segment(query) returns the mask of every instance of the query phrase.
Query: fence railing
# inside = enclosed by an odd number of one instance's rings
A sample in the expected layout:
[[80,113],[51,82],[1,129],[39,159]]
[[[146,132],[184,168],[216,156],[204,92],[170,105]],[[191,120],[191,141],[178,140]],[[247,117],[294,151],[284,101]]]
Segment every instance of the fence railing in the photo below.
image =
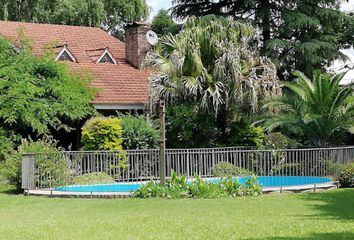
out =
[[[170,178],[172,170],[189,178],[198,175],[205,177],[213,177],[213,167],[220,162],[228,162],[244,171],[260,176],[333,176],[338,170],[340,165],[346,164],[354,161],[354,147],[346,147],[301,149],[258,150],[239,147],[222,148],[180,149],[166,149],[165,154],[165,175]],[[65,186],[79,184],[77,179],[94,174],[101,173],[117,182],[139,182],[151,179],[159,180],[159,150],[154,149],[150,150],[128,150],[124,152],[108,151],[86,152],[62,152],[55,154],[28,154],[23,156],[22,167],[22,188],[27,189],[47,189],[59,186]],[[105,183],[103,178],[100,183],[100,176],[96,178],[96,184]]]

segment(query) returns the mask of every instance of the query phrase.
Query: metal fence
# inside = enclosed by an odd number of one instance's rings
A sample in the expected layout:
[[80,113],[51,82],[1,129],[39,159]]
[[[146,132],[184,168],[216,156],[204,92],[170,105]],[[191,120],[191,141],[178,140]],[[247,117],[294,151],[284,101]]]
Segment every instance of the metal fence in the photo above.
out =
[[[241,147],[229,147],[224,148],[178,149],[166,149],[165,154],[165,176],[170,178],[172,170],[189,178],[199,175],[203,177],[213,177],[214,166],[221,162],[228,162],[242,170],[258,176],[334,176],[341,165],[353,162],[354,158],[354,147],[319,148],[305,149],[258,150]],[[27,189],[50,189],[54,187],[78,184],[77,178],[84,178],[91,174],[102,173],[117,182],[139,182],[151,179],[159,180],[159,150],[153,149],[151,150],[129,150],[122,152],[108,151],[86,152],[62,152],[55,154],[27,154],[23,156],[22,165],[22,188]],[[105,183],[103,178],[101,183],[99,176],[95,184]]]

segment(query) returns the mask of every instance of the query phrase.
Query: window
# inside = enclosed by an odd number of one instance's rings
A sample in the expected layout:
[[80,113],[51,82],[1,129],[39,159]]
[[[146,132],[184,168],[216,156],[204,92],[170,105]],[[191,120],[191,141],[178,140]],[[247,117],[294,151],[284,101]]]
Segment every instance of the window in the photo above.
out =
[[112,55],[108,50],[109,49],[105,49],[105,50],[101,56],[98,60],[97,63],[102,63],[117,64],[117,62]]
[[103,55],[99,63],[109,63],[114,64],[113,60],[112,59],[108,54],[109,53],[107,53]]
[[74,57],[70,52],[67,47],[67,45],[64,45],[63,49],[61,50],[56,59],[56,61],[63,61],[76,62],[75,58]]

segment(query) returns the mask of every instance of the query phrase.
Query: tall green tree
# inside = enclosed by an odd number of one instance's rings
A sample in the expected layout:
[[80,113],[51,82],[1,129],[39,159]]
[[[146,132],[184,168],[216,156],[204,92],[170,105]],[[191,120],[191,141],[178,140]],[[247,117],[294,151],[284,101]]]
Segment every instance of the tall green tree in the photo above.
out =
[[53,10],[53,15],[49,22],[52,23],[70,25],[88,26],[97,27],[101,26],[104,16],[104,3],[100,0],[55,0],[58,2]]
[[13,136],[26,137],[30,134],[35,137],[39,137],[45,135],[50,135],[51,131],[62,129],[69,131],[73,128],[73,122],[87,117],[93,114],[94,110],[89,102],[94,98],[95,91],[89,87],[90,76],[84,73],[77,75],[71,74],[66,64],[56,62],[49,56],[37,57],[33,56],[31,52],[24,47],[19,54],[7,40],[0,38],[0,134],[13,141]]
[[53,13],[56,7],[58,1],[56,0],[51,1],[45,0],[2,0],[0,3],[0,19],[3,20],[17,21],[38,22],[50,22],[51,18],[53,17]]
[[123,30],[124,24],[129,22],[140,21],[147,18],[149,14],[149,8],[145,0],[104,0],[104,18],[102,23],[102,27],[107,31],[112,33],[112,34],[121,38]]
[[147,55],[147,65],[157,69],[156,73],[152,78],[152,85],[154,92],[153,99],[158,99],[162,96],[172,102],[179,102],[188,101],[198,103],[202,108],[210,110],[219,120],[223,128],[227,128],[235,112],[240,111],[251,113],[257,111],[260,100],[267,96],[280,93],[274,64],[269,59],[259,56],[253,47],[257,40],[254,30],[251,26],[237,22],[211,16],[201,18],[190,18],[185,24],[181,32],[175,35],[168,35],[162,38],[154,50]]
[[338,144],[342,144],[346,133],[354,133],[354,108],[353,85],[341,86],[339,84],[344,74],[332,76],[328,74],[315,73],[312,79],[307,78],[302,72],[296,72],[297,81],[293,83],[285,83],[283,88],[287,89],[282,97],[270,100],[263,108],[270,110],[275,110],[274,114],[267,117],[263,125],[270,131],[277,130],[284,130],[289,134],[293,134],[306,143],[317,146],[325,146]]
[[146,19],[149,13],[149,9],[145,0],[2,0],[0,3],[0,20],[21,21],[43,23],[62,24],[84,26],[88,26],[101,27],[114,35],[121,36],[123,29],[125,23],[139,20]]
[[170,14],[166,10],[162,9],[158,12],[158,14],[153,18],[150,28],[151,26],[151,30],[152,30],[158,34],[160,36],[166,35],[170,33],[173,34],[174,34],[178,33],[179,29],[178,25],[174,22]]
[[200,16],[211,14],[219,15],[251,23],[261,30],[261,45],[262,53],[271,58],[278,68],[278,72],[281,79],[286,79],[291,78],[291,73],[295,70],[301,70],[306,74],[311,75],[315,69],[323,69],[336,59],[345,57],[339,50],[353,44],[353,39],[352,28],[347,27],[353,25],[353,17],[346,13],[341,12],[339,8],[343,0],[236,0],[232,1],[228,0],[221,0],[217,1],[203,0],[198,1],[192,0],[173,0],[172,15],[179,18],[184,18],[195,15]]

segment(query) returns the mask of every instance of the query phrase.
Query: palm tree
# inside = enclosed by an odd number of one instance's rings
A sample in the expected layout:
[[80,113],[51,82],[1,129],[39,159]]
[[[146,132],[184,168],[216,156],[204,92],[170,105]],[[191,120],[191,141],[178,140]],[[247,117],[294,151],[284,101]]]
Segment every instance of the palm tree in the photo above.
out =
[[273,110],[275,113],[267,117],[263,125],[270,131],[277,129],[282,129],[301,136],[310,144],[318,146],[326,146],[340,143],[347,132],[354,133],[354,101],[352,85],[340,86],[340,82],[345,73],[340,74],[333,76],[318,72],[314,73],[312,80],[308,79],[302,72],[295,72],[297,79],[295,83],[286,83],[283,85],[285,94],[278,98],[273,99],[264,105],[264,109]]
[[156,73],[151,77],[153,97],[156,101],[162,97],[173,103],[185,101],[192,101],[199,104],[205,109],[213,110],[215,115],[224,118],[224,122],[230,118],[232,112],[243,108],[252,113],[258,109],[258,99],[279,94],[280,90],[277,79],[275,65],[267,58],[257,56],[257,37],[253,28],[249,25],[212,16],[208,16],[200,18],[191,17],[185,24],[181,32],[176,35],[168,35],[162,38],[157,46],[147,56],[145,64],[156,69]]

